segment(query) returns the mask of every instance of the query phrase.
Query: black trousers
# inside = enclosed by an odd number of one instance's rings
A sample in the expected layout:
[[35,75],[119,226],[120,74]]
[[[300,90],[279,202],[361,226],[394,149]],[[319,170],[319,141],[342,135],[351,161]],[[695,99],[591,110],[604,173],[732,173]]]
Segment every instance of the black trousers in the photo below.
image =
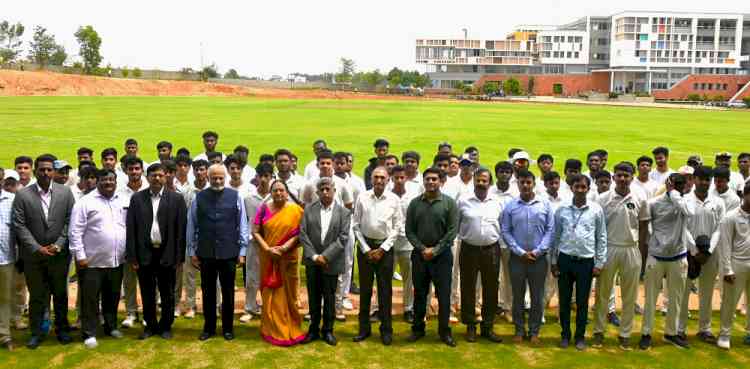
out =
[[483,303],[481,308],[482,322],[482,331],[491,330],[494,322],[497,306],[494,302],[498,300],[498,282],[500,267],[500,248],[497,243],[486,246],[477,246],[462,242],[459,255],[460,279],[461,313],[462,321],[467,325],[472,326],[476,325],[476,314],[475,316],[477,275],[481,272],[482,294]]
[[[331,275],[325,274],[322,267],[317,265],[313,266],[308,265],[306,268],[306,284],[309,301],[310,320],[309,333],[313,335],[332,333],[335,319],[335,297],[338,281],[338,275]],[[320,328],[321,318],[321,309],[322,311],[322,329]]]
[[99,320],[98,316],[99,308],[99,297],[101,294],[101,312],[105,321],[104,328],[105,332],[109,332],[117,328],[117,308],[119,304],[122,284],[123,272],[123,266],[112,268],[91,268],[79,269],[79,286],[82,290],[82,301],[81,308],[82,312],[81,323],[82,334],[84,339],[91,337],[96,337],[96,332]]
[[558,279],[560,324],[562,329],[561,337],[571,339],[571,333],[570,324],[572,291],[574,284],[576,289],[576,302],[577,306],[576,317],[576,323],[575,340],[584,339],[587,322],[588,308],[591,287],[592,283],[594,263],[593,258],[579,258],[560,253],[558,259],[558,265],[559,275]]
[[[174,320],[175,301],[174,292],[176,281],[176,266],[161,266],[158,261],[161,257],[161,251],[158,249],[154,249],[152,263],[149,265],[139,265],[137,272],[143,307],[143,314],[147,329],[155,333],[170,331]],[[156,310],[157,288],[161,298],[161,315],[157,323]]]
[[359,320],[359,333],[370,333],[371,329],[370,316],[369,316],[373,291],[373,283],[376,279],[377,287],[378,313],[380,324],[380,334],[392,334],[392,282],[394,266],[393,248],[385,252],[382,258],[376,263],[370,262],[365,254],[357,247],[357,263],[359,272],[360,302],[360,307],[358,316]]
[[200,265],[201,287],[203,301],[204,323],[203,331],[214,335],[216,331],[216,298],[217,300],[215,282],[218,278],[220,283],[222,298],[221,312],[222,318],[222,333],[233,333],[234,301],[235,303],[234,287],[237,259],[218,259],[200,258]]
[[451,330],[449,325],[450,309],[450,299],[452,278],[453,256],[450,249],[446,249],[439,255],[428,261],[424,260],[420,251],[416,249],[412,251],[411,262],[412,260],[412,272],[415,294],[414,308],[415,318],[412,327],[412,332],[425,333],[425,319],[427,307],[427,296],[430,284],[434,284],[439,307],[438,316],[439,327],[438,332],[441,337],[450,334]]
[[67,277],[69,270],[70,254],[49,257],[41,260],[25,261],[24,272],[29,292],[29,315],[30,329],[32,336],[42,336],[41,326],[45,313],[49,308],[50,295],[53,299],[55,328],[57,334],[70,332],[68,317],[68,294]]

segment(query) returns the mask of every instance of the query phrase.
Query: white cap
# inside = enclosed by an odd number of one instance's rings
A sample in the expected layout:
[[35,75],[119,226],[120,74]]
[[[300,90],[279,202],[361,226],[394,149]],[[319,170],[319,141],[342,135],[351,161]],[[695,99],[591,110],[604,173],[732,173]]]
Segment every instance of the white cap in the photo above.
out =
[[9,170],[5,170],[4,175],[4,179],[12,178],[18,181],[20,180],[20,176],[19,175],[16,171],[12,169],[7,169]]
[[694,168],[686,165],[679,168],[678,173],[684,175],[693,175],[694,173]]
[[524,159],[528,161],[530,161],[530,156],[527,152],[523,151],[518,151],[520,152],[516,152],[513,156],[511,162],[514,163],[518,160]]

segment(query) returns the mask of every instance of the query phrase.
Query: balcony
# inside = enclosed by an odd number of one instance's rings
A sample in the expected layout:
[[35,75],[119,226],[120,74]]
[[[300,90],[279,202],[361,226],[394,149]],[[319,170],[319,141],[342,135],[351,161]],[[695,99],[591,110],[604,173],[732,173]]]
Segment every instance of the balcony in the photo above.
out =
[[715,43],[713,42],[696,42],[696,50],[714,50],[715,48]]
[[719,46],[719,50],[724,51],[734,51],[736,48],[736,44],[732,43],[720,43]]

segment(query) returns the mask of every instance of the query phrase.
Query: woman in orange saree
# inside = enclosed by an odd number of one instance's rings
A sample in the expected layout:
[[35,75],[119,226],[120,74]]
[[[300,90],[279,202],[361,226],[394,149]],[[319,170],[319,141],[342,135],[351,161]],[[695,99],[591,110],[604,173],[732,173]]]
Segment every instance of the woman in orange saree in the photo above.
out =
[[299,228],[303,212],[302,208],[289,200],[289,189],[283,181],[277,180],[271,184],[271,193],[272,201],[261,205],[256,214],[253,224],[253,236],[258,243],[261,283],[262,309],[260,331],[262,338],[272,344],[279,346],[290,346],[300,343],[305,337],[305,332],[301,329],[302,318],[297,308],[298,297],[300,252],[298,240]]

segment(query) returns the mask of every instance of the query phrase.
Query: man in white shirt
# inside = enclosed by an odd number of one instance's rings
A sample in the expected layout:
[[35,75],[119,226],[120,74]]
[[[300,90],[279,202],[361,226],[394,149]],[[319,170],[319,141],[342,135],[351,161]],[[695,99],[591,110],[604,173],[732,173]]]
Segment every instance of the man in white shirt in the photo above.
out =
[[601,158],[596,150],[591,152],[587,154],[587,166],[589,170],[583,173],[581,173],[589,178],[592,185],[591,187],[595,187],[593,184],[595,183],[598,172],[602,170],[601,165]]
[[652,346],[651,334],[653,329],[657,295],[661,291],[664,278],[666,281],[668,302],[664,333],[664,340],[681,348],[689,348],[689,343],[677,334],[677,325],[687,277],[687,253],[693,251],[695,247],[693,239],[688,230],[689,220],[695,213],[693,204],[687,200],[687,181],[685,176],[676,173],[669,176],[666,182],[667,192],[649,201],[649,209],[651,213],[651,226],[653,231],[648,244],[649,248],[644,280],[646,295],[641,334],[640,349],[647,350]]
[[536,182],[535,193],[539,194],[543,194],[546,190],[544,180],[546,174],[554,171],[554,159],[551,154],[543,153],[537,159],[537,166],[540,172],[539,177],[543,180]]
[[482,298],[482,309],[481,336],[495,343],[499,343],[503,340],[494,333],[493,329],[498,298],[498,284],[500,268],[500,250],[499,241],[501,236],[499,219],[502,211],[502,206],[499,200],[488,191],[492,185],[492,176],[489,170],[482,168],[475,172],[473,178],[473,193],[466,193],[458,199],[458,239],[461,244],[458,258],[460,274],[461,304],[461,314],[463,323],[467,326],[467,333],[466,338],[468,342],[476,342],[476,327],[477,321],[475,312],[476,300],[477,274],[481,274]]
[[[716,338],[711,332],[711,318],[714,287],[718,273],[718,261],[719,257],[714,254],[719,235],[719,224],[725,213],[725,208],[722,200],[709,194],[709,189],[713,173],[711,167],[699,166],[694,173],[695,181],[695,191],[689,194],[688,198],[695,210],[695,215],[690,218],[688,229],[695,240],[702,236],[711,241],[708,250],[702,250],[698,249],[696,254],[691,256],[701,265],[699,274],[697,278],[699,301],[699,320],[697,337],[706,343],[716,343]],[[678,333],[686,339],[687,335],[689,288],[685,288],[678,324]],[[687,286],[693,285],[693,280],[689,280]]]
[[33,169],[32,171],[33,162],[32,158],[28,156],[20,156],[15,158],[14,165],[14,169],[17,173],[19,177],[18,184],[19,189],[28,187],[32,185],[36,182],[33,176]]
[[420,156],[416,151],[407,151],[402,154],[402,161],[407,179],[406,186],[407,191],[422,193],[424,190],[422,183],[422,178],[419,172]]
[[189,156],[183,155],[179,155],[175,157],[176,169],[177,167],[174,183],[175,188],[176,192],[181,194],[185,192],[190,185],[189,175],[191,171],[192,161]]
[[319,177],[319,171],[317,165],[317,157],[319,153],[325,150],[328,150],[326,142],[322,139],[318,139],[313,143],[313,147],[314,159],[305,166],[303,174],[304,176],[304,180],[307,181]]
[[561,195],[567,197],[572,198],[572,191],[568,182],[570,178],[577,174],[581,173],[582,164],[580,160],[576,159],[567,159],[565,163],[564,170],[564,180],[560,182],[560,187],[559,191]]
[[731,168],[732,154],[728,152],[720,152],[715,155],[715,168],[719,168],[722,167],[727,169],[730,173],[729,187],[731,191],[741,195],[742,191],[744,187],[745,179],[741,173],[732,171]]
[[[216,147],[218,143],[219,136],[217,132],[211,131],[205,131],[202,136],[203,144],[205,152],[199,154],[193,158],[193,161],[197,161],[202,159],[210,162],[208,155],[209,153],[216,152]],[[221,162],[223,162],[226,158],[224,154],[221,154]]]
[[116,192],[116,175],[112,169],[103,169],[98,172],[97,190],[76,203],[72,212],[70,226],[70,248],[78,266],[79,279],[82,290],[82,331],[85,347],[94,349],[97,345],[96,334],[99,323],[98,314],[99,296],[101,296],[101,309],[105,322],[105,334],[118,339],[123,335],[117,328],[117,308],[120,298],[120,287],[123,276],[123,265],[126,260],[126,216],[128,204],[124,196]]
[[[558,173],[554,171],[551,171],[543,174],[542,181],[546,191],[537,194],[540,198],[545,199],[550,203],[553,213],[562,206],[569,205],[572,200],[572,194],[559,194],[560,182],[560,177]],[[558,288],[558,282],[552,273],[551,265],[551,259],[545,286],[545,299],[544,304],[546,309],[549,305],[553,297],[557,294]],[[575,303],[575,292],[573,295],[573,303]],[[548,253],[548,259],[550,256]]]
[[317,160],[318,162],[318,168],[320,173],[318,178],[314,178],[308,181],[303,188],[301,199],[304,204],[308,205],[318,200],[317,196],[316,183],[319,178],[327,177],[333,179],[336,187],[336,192],[334,200],[338,204],[352,210],[354,201],[351,189],[347,183],[342,179],[334,175],[333,163],[334,157],[330,151],[325,150],[319,153]]
[[716,167],[713,172],[714,175],[713,188],[709,191],[711,195],[718,197],[724,202],[725,208],[727,213],[739,207],[741,203],[741,201],[735,190],[731,190],[731,175],[729,170],[725,167]]
[[69,186],[74,197],[76,201],[77,201],[85,195],[96,189],[97,180],[96,179],[96,168],[92,165],[86,165],[79,167],[77,174],[79,178],[75,183]]
[[228,187],[238,192],[243,201],[249,197],[257,190],[254,185],[243,180],[242,176],[243,172],[243,164],[240,158],[234,154],[230,154],[224,162],[224,164],[228,171],[229,177]]
[[250,163],[249,156],[251,151],[246,146],[242,145],[237,145],[233,151],[233,155],[234,155],[239,159],[241,166],[241,178],[244,183],[250,184],[254,180],[256,176],[255,169]]
[[[508,265],[510,258],[511,252],[502,238],[499,240],[501,261],[498,296],[498,308],[500,315],[504,315],[507,321],[511,323],[512,294],[512,290]],[[516,186],[510,187],[510,180],[513,174],[513,167],[508,161],[502,160],[496,163],[495,168],[496,185],[491,187],[490,193],[496,197],[501,205],[501,212],[505,205],[519,196],[518,188]]]
[[404,226],[404,222],[398,196],[385,189],[389,179],[389,175],[386,169],[380,166],[372,171],[371,179],[372,189],[360,195],[357,201],[352,221],[354,233],[359,243],[357,255],[360,291],[359,333],[353,340],[357,342],[363,341],[370,336],[370,301],[372,297],[373,279],[377,279],[378,307],[380,326],[381,340],[384,345],[390,345],[392,341],[392,281],[394,262],[392,249],[397,238],[399,230]]
[[[413,248],[406,237],[404,223],[399,230],[398,236],[394,244],[394,259],[399,268],[403,283],[402,297],[404,310],[404,320],[409,323],[413,323],[414,317],[413,305],[414,303],[411,256]],[[408,181],[405,168],[401,166],[392,167],[391,179],[392,187],[391,191],[398,197],[402,218],[405,219],[407,210],[411,200],[420,195],[422,192],[409,192],[406,185]]]
[[637,159],[637,175],[633,180],[631,184],[632,189],[637,189],[644,195],[646,200],[648,200],[654,197],[659,186],[658,183],[650,178],[651,168],[654,160],[647,156],[642,156]]
[[13,288],[14,283],[15,265],[19,257],[16,247],[16,240],[14,232],[12,228],[12,206],[15,196],[13,193],[7,192],[0,189],[0,345],[10,351],[14,351],[14,346],[11,335],[11,321],[15,318],[20,320],[20,312],[16,315],[13,299],[15,292]]
[[[344,252],[344,272],[338,275],[338,285],[337,292],[341,300],[337,300],[338,305],[338,309],[353,310],[353,305],[348,296],[354,284],[352,278],[353,274],[354,254],[355,236],[353,230],[353,223],[350,222],[350,232]],[[352,175],[349,162],[350,153],[340,152],[334,153],[334,175],[347,183],[352,191],[353,199],[358,199],[361,194],[365,192],[364,182]]]
[[742,184],[741,189],[745,190],[744,189],[744,185],[750,181],[750,153],[744,152],[739,154],[737,160],[738,172],[737,172],[740,176],[742,180]]
[[649,176],[651,180],[655,181],[656,183],[660,185],[664,184],[666,180],[674,171],[670,169],[668,164],[669,156],[669,149],[665,147],[658,147],[651,151],[657,166],[651,172]]
[[[723,276],[723,286],[721,306],[721,327],[717,344],[721,348],[729,350],[730,346],[730,340],[736,308],[743,293],[750,296],[750,184],[746,184],[743,189],[743,198],[741,206],[727,213],[720,223],[718,244],[719,254],[719,274]],[[744,338],[744,344],[750,343],[750,332]],[[750,324],[750,316],[747,323]]]
[[[125,203],[126,210],[129,205],[132,195],[149,187],[148,182],[143,179],[143,161],[139,158],[132,156],[126,156],[124,163],[125,171],[129,180],[124,186],[120,187],[116,190]],[[137,299],[137,289],[138,281],[136,272],[130,268],[123,269],[123,289],[127,314],[126,318],[122,323],[123,328],[131,328],[139,321],[138,312],[139,307]]]
[[291,159],[293,155],[289,150],[283,149],[278,149],[274,155],[275,164],[277,172],[277,177],[286,183],[289,189],[291,199],[297,204],[302,205],[302,200],[301,196],[302,190],[305,184],[305,178],[294,173],[292,169]]
[[594,308],[594,331],[592,347],[602,347],[607,318],[613,310],[612,294],[614,290],[615,278],[619,275],[623,310],[618,339],[620,348],[627,351],[631,350],[630,339],[638,293],[640,275],[642,263],[642,253],[646,255],[649,228],[648,223],[651,217],[647,200],[631,190],[634,169],[631,163],[621,162],[614,167],[615,187],[598,198],[598,202],[602,208],[606,219],[607,239],[607,251],[606,262],[596,282],[596,300]]

